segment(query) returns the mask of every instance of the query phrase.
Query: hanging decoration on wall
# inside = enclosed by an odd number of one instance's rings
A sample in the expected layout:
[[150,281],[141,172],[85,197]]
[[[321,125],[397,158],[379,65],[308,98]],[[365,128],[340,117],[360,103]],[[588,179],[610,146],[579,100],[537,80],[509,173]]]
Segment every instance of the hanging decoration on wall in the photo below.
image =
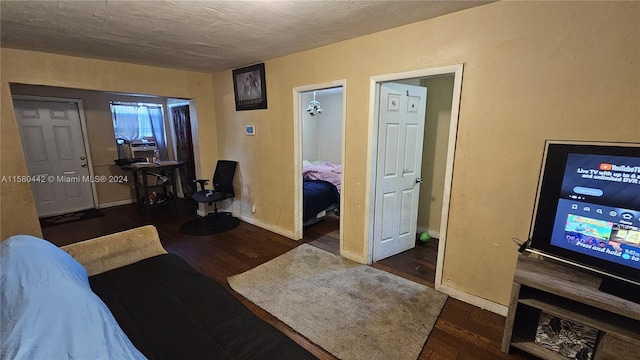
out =
[[236,111],[262,109],[267,109],[266,85],[265,78],[265,67],[264,63],[257,64],[232,71],[236,107]]
[[309,103],[306,110],[311,116],[314,116],[322,113],[324,111],[322,110],[320,102],[316,101],[316,93],[314,90],[313,96],[313,100],[309,102]]

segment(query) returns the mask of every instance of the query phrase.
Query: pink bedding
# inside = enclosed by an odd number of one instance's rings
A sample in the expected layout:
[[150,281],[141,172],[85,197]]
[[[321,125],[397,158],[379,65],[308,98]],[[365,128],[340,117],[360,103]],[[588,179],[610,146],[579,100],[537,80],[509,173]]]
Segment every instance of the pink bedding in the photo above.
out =
[[341,192],[341,175],[342,169],[341,164],[337,164],[325,161],[320,164],[303,165],[303,178],[313,180],[322,180],[327,181],[335,185],[339,192]]

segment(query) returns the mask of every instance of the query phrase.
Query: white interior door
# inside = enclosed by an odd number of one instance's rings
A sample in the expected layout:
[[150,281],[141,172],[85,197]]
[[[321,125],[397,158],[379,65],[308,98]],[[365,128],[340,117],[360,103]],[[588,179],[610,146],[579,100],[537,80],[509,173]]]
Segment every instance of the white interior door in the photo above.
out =
[[420,178],[426,104],[427,89],[423,87],[392,83],[381,84],[379,102],[379,113],[376,189],[374,211],[374,231],[373,260],[376,261],[415,247],[420,183]]
[[34,196],[39,217],[55,215],[93,208],[94,204],[92,189],[78,107],[76,103],[48,101],[14,100],[14,106],[30,178],[30,183]]

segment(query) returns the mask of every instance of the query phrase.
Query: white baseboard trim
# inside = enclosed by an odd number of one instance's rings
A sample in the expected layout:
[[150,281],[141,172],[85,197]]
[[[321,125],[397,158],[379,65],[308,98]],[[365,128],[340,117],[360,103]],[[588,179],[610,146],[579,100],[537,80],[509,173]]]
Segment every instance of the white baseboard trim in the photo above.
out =
[[237,217],[241,220],[248,223],[259,227],[264,229],[275,233],[288,238],[292,240],[301,240],[299,239],[295,239],[294,233],[292,231],[288,231],[279,227],[274,226],[266,224],[257,220],[253,218],[234,213],[233,215]]
[[448,295],[454,298],[488,311],[507,317],[508,307],[480,297],[470,294],[446,285],[440,284],[436,284],[435,289]]
[[362,264],[367,264],[367,260],[364,256],[358,255],[352,252],[343,250],[344,249],[340,249],[340,256],[341,256],[349,260]]
[[115,202],[102,203],[98,205],[98,208],[103,209],[101,208],[106,208],[124,205],[130,204],[135,202],[135,200],[133,199],[125,199],[127,200],[113,201]]
[[[238,214],[231,211],[233,215],[243,221],[256,226],[283,236],[293,240],[300,240],[295,238],[293,232],[284,230],[284,229],[274,226],[266,224],[257,220],[253,218]],[[197,211],[197,215],[203,217],[209,213],[198,209]],[[227,209],[218,209],[218,211],[230,211]]]

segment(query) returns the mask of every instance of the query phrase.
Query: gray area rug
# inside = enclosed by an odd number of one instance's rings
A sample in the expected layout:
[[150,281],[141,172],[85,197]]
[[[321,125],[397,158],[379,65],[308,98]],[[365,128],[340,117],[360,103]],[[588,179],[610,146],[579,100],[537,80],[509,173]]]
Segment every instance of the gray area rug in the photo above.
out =
[[336,357],[346,360],[397,359],[417,359],[445,303],[448,296],[428,287],[371,267],[353,262],[307,244],[303,244],[287,253],[244,273],[227,278],[229,285],[236,291]]

